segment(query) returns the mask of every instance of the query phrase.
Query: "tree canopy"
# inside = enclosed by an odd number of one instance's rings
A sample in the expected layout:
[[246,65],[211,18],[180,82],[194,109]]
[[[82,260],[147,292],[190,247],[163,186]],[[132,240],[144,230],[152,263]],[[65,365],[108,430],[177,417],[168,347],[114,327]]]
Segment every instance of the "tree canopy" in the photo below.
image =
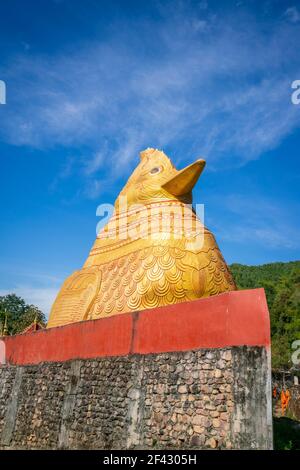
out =
[[238,264],[232,264],[230,268],[239,289],[243,289],[263,287],[265,290],[270,313],[271,325],[272,347],[272,364],[273,368],[289,368],[293,366],[291,358],[293,352],[292,345],[293,341],[300,340],[300,261],[284,263],[274,263],[257,266],[249,266]]
[[8,333],[9,335],[20,333],[36,319],[39,323],[44,324],[46,323],[46,318],[43,312],[37,307],[33,305],[27,303],[20,297],[14,294],[9,294],[5,296],[0,296],[0,333],[5,322],[5,318],[7,315],[7,321]]

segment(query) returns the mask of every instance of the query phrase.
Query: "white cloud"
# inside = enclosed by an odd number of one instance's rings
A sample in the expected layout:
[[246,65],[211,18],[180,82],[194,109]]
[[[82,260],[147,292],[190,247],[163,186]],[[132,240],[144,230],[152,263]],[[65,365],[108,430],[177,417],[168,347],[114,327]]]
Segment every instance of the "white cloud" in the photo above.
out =
[[11,92],[11,106],[6,109],[6,120],[1,123],[0,135],[10,143],[45,148],[59,145],[74,148],[82,145],[89,150],[76,163],[86,182],[84,193],[87,197],[96,197],[101,190],[101,182],[93,176],[102,169],[116,177],[121,176],[136,159],[137,153],[143,147],[152,146],[172,149],[179,164],[185,159],[190,159],[201,154],[210,160],[210,167],[237,166],[259,157],[262,153],[275,147],[300,124],[299,111],[290,101],[290,83],[299,75],[297,43],[295,30],[293,44],[290,39],[290,25],[285,21],[270,25],[267,34],[251,16],[218,17],[209,13],[209,8],[200,7],[194,12],[185,7],[185,3],[179,2],[179,9],[162,6],[164,18],[161,22],[147,21],[124,30],[124,25],[116,24],[111,27],[111,37],[103,41],[97,41],[52,57],[28,55],[17,57],[7,68],[8,83],[15,88]]
[[[215,224],[217,236],[221,239],[237,243],[252,246],[253,244],[263,246],[266,250],[280,248],[295,250],[300,248],[299,231],[297,225],[292,223],[293,217],[287,207],[283,207],[279,204],[276,205],[273,201],[255,195],[247,196],[239,194],[233,194],[222,199],[224,214],[226,220],[226,224],[219,223]],[[235,215],[232,223],[230,214]],[[292,212],[297,212],[297,208],[293,208]]]
[[87,160],[86,165],[84,170],[86,175],[90,175],[95,173],[98,169],[102,167],[105,160],[105,156],[104,151],[98,151],[91,158]]
[[0,274],[2,281],[2,285],[0,291],[0,296],[2,296],[14,293],[24,299],[26,303],[35,305],[43,311],[48,318],[51,307],[62,284],[63,280],[67,275],[64,273],[60,273],[60,276],[54,274],[43,272],[33,266],[30,268],[23,266],[20,264],[17,269],[9,263],[9,264],[2,263],[0,267]]
[[292,23],[298,23],[300,20],[300,14],[298,10],[294,5],[293,7],[291,7],[287,8],[284,14],[285,17]]
[[52,287],[51,288],[35,287],[23,285],[19,285],[11,289],[4,289],[0,290],[0,296],[3,296],[14,293],[24,299],[26,303],[35,305],[43,311],[48,318],[48,316],[52,305],[55,299],[59,289]]

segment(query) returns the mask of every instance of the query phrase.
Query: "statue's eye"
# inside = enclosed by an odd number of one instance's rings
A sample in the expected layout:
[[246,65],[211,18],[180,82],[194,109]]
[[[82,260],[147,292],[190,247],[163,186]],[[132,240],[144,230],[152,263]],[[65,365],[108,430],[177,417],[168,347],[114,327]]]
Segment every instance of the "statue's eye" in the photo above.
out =
[[153,175],[158,173],[162,170],[161,169],[160,167],[155,167],[150,170],[150,174]]

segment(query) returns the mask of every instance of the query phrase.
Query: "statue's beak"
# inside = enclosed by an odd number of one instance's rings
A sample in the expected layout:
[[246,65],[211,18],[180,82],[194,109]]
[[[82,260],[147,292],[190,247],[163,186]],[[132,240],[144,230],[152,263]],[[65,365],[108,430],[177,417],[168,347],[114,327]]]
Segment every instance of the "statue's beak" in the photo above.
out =
[[188,193],[192,190],[196,183],[206,164],[205,160],[199,159],[190,165],[181,170],[161,186],[171,194],[176,196],[180,196],[184,195]]

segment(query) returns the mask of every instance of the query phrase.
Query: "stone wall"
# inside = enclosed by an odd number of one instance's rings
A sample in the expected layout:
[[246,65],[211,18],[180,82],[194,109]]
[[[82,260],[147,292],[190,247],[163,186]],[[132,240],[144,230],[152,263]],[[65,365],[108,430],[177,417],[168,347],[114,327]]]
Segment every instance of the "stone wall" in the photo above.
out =
[[270,406],[269,360],[267,348],[259,346],[239,346],[232,347],[150,354],[137,354],[31,365],[0,365],[0,449],[54,449],[58,448],[79,449],[160,449],[189,449],[272,448],[272,424]]

